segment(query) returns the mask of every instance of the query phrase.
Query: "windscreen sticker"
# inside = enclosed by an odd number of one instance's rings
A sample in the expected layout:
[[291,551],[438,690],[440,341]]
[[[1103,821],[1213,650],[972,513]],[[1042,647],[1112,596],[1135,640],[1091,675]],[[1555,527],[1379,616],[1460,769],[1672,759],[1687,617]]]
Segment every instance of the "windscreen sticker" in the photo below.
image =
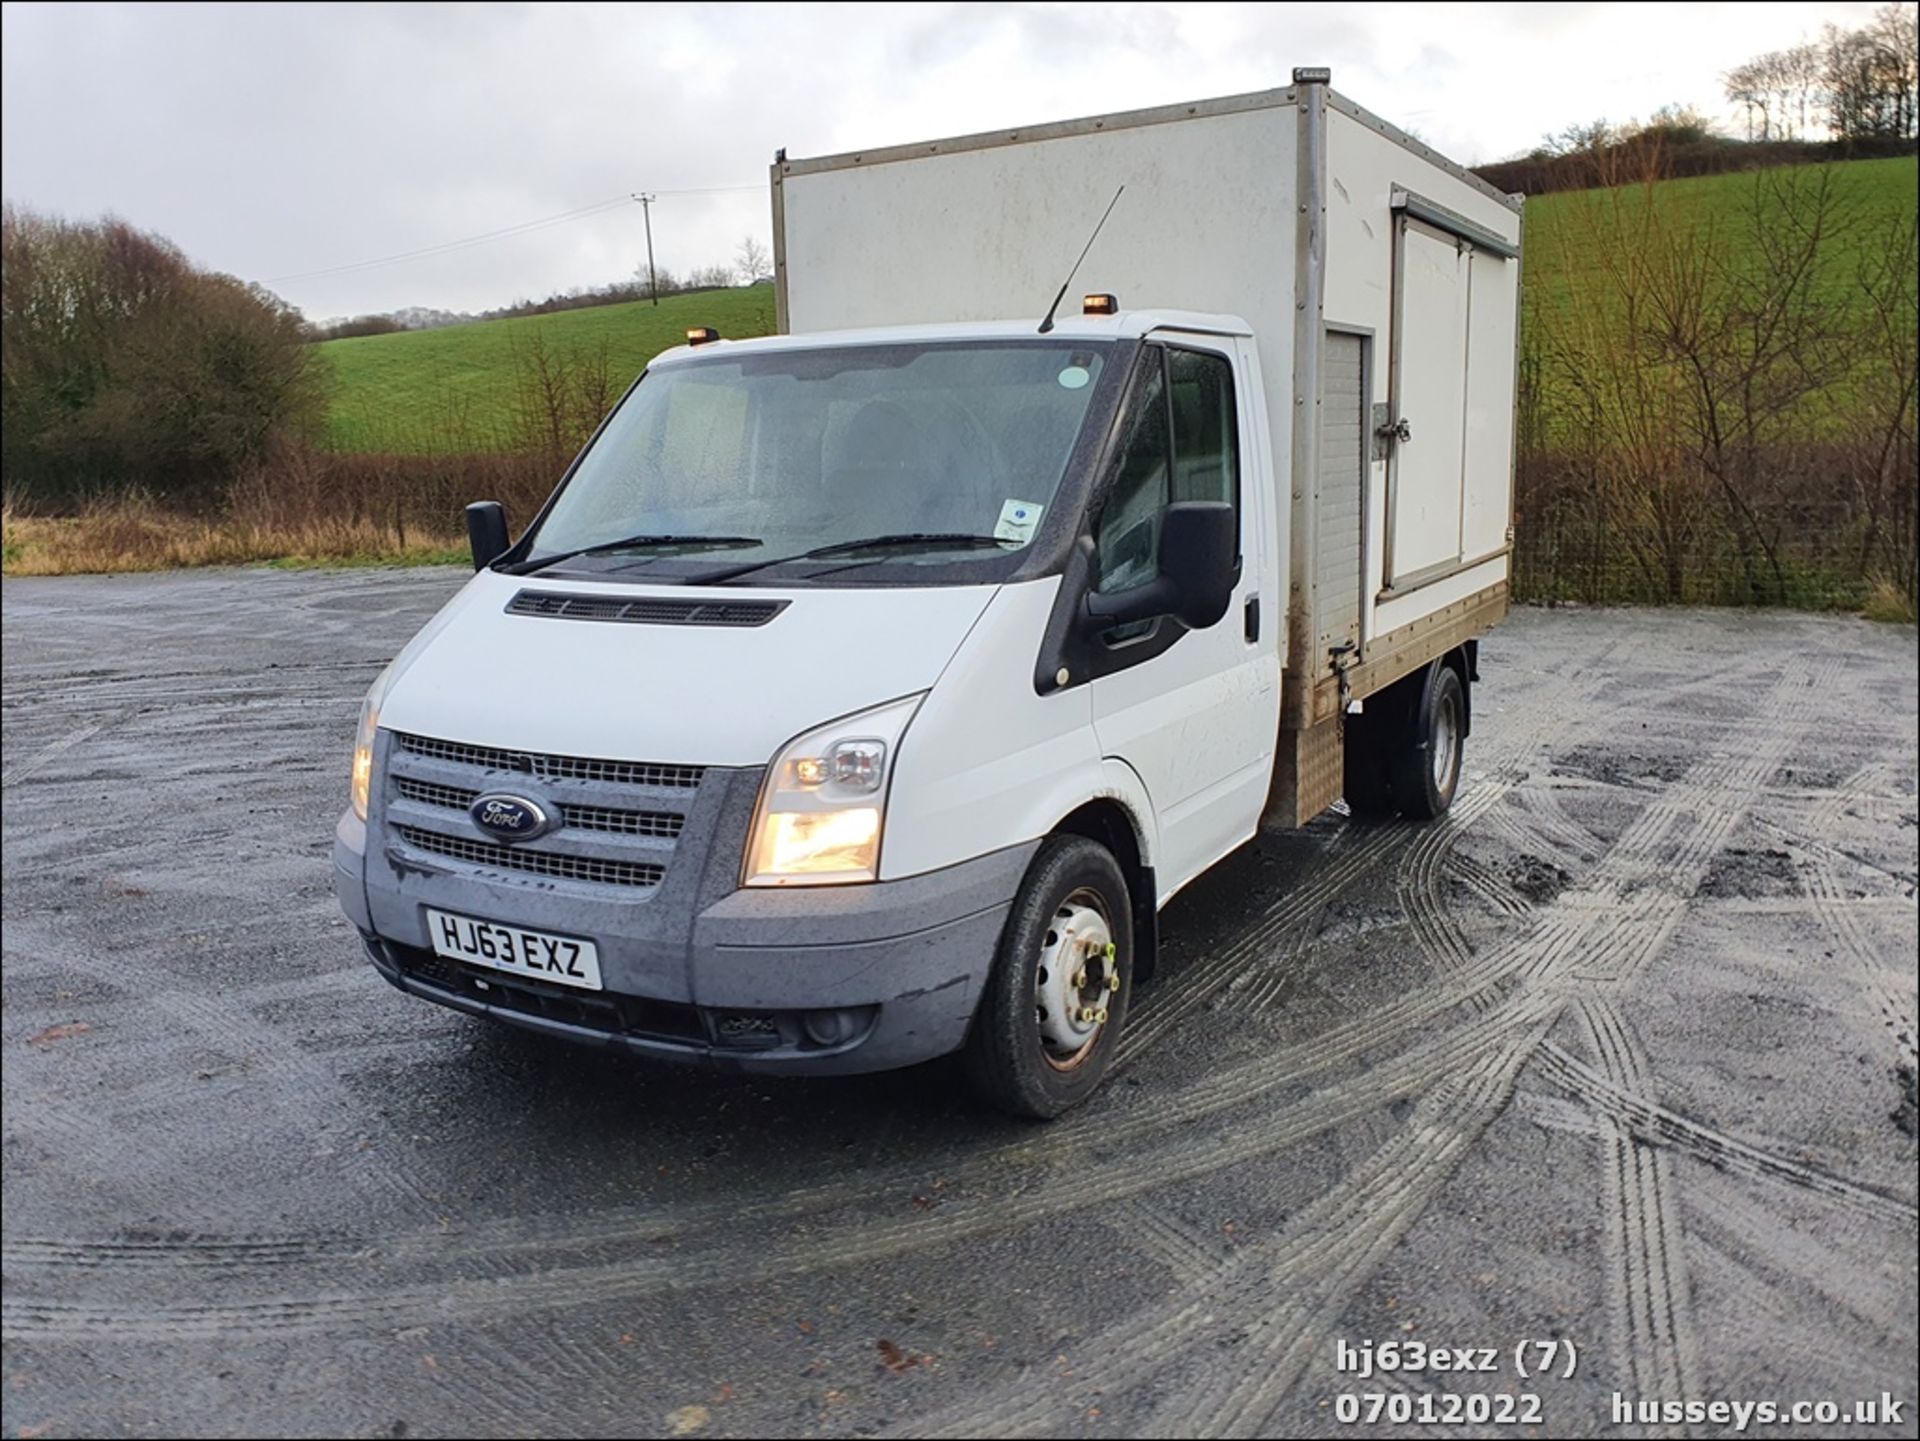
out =
[[1025,544],[1030,539],[1039,522],[1045,506],[1029,502],[1011,499],[1004,502],[998,522],[993,533],[996,538]]
[[1085,367],[1078,364],[1070,364],[1058,373],[1057,380],[1059,385],[1070,390],[1077,390],[1086,386],[1091,378],[1090,371]]

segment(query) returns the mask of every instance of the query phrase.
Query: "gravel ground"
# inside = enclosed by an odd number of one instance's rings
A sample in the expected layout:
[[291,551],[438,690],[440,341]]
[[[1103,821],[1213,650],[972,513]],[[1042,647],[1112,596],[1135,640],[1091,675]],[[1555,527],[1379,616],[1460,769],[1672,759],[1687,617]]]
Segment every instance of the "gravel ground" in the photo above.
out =
[[[7,1434],[1344,1434],[1341,1397],[1540,1396],[1539,1435],[1619,1434],[1610,1400],[1904,1400],[1898,1426],[1800,1426],[1792,1434],[1915,1434],[1916,635],[1827,617],[1688,612],[1522,612],[1486,642],[1463,793],[1444,823],[1359,827],[1337,814],[1243,848],[1168,909],[1161,977],[1141,994],[1119,1073],[1084,1111],[1041,1129],[973,1113],[946,1067],[858,1080],[774,1083],[651,1067],[492,1028],[392,992],[363,961],[330,896],[327,857],[358,699],[379,665],[461,580],[454,572],[298,574],[256,571],[4,583],[4,1416]],[[1497,1349],[1498,1372],[1360,1378],[1335,1371],[1336,1338]],[[1522,1379],[1511,1348],[1523,1338],[1573,1343],[1574,1376]],[[1392,1434],[1526,1434],[1514,1427],[1414,1424]]]

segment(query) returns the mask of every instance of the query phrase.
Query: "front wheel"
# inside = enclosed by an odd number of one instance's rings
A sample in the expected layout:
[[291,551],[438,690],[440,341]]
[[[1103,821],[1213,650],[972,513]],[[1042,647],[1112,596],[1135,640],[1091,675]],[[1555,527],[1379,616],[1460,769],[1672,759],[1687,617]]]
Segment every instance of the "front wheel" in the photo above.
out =
[[963,1060],[974,1093],[990,1106],[1027,1119],[1051,1119],[1087,1098],[1097,1087],[1113,1059],[1131,992],[1134,950],[1129,889],[1117,862],[1106,848],[1081,836],[1054,836],[1044,841],[1026,873],[1003,930],[995,963],[968,1038]]

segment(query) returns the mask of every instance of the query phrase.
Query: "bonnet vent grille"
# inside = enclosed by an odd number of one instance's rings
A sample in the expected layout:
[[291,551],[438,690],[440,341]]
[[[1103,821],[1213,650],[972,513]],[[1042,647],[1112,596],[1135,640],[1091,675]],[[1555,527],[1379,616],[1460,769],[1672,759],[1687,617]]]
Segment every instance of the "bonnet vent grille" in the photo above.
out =
[[530,590],[521,590],[506,607],[507,614],[560,619],[640,624],[739,627],[757,627],[769,622],[790,603],[785,600],[689,600],[649,597],[635,598]]

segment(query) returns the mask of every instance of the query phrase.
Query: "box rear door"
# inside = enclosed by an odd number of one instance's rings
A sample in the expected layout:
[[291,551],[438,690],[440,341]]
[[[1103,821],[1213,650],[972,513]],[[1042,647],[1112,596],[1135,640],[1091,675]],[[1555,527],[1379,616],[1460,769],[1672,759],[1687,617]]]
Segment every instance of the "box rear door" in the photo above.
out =
[[1467,243],[1401,213],[1397,220],[1394,328],[1390,385],[1391,420],[1396,426],[1389,457],[1386,589],[1397,589],[1455,568],[1462,558],[1469,314],[1472,271]]

